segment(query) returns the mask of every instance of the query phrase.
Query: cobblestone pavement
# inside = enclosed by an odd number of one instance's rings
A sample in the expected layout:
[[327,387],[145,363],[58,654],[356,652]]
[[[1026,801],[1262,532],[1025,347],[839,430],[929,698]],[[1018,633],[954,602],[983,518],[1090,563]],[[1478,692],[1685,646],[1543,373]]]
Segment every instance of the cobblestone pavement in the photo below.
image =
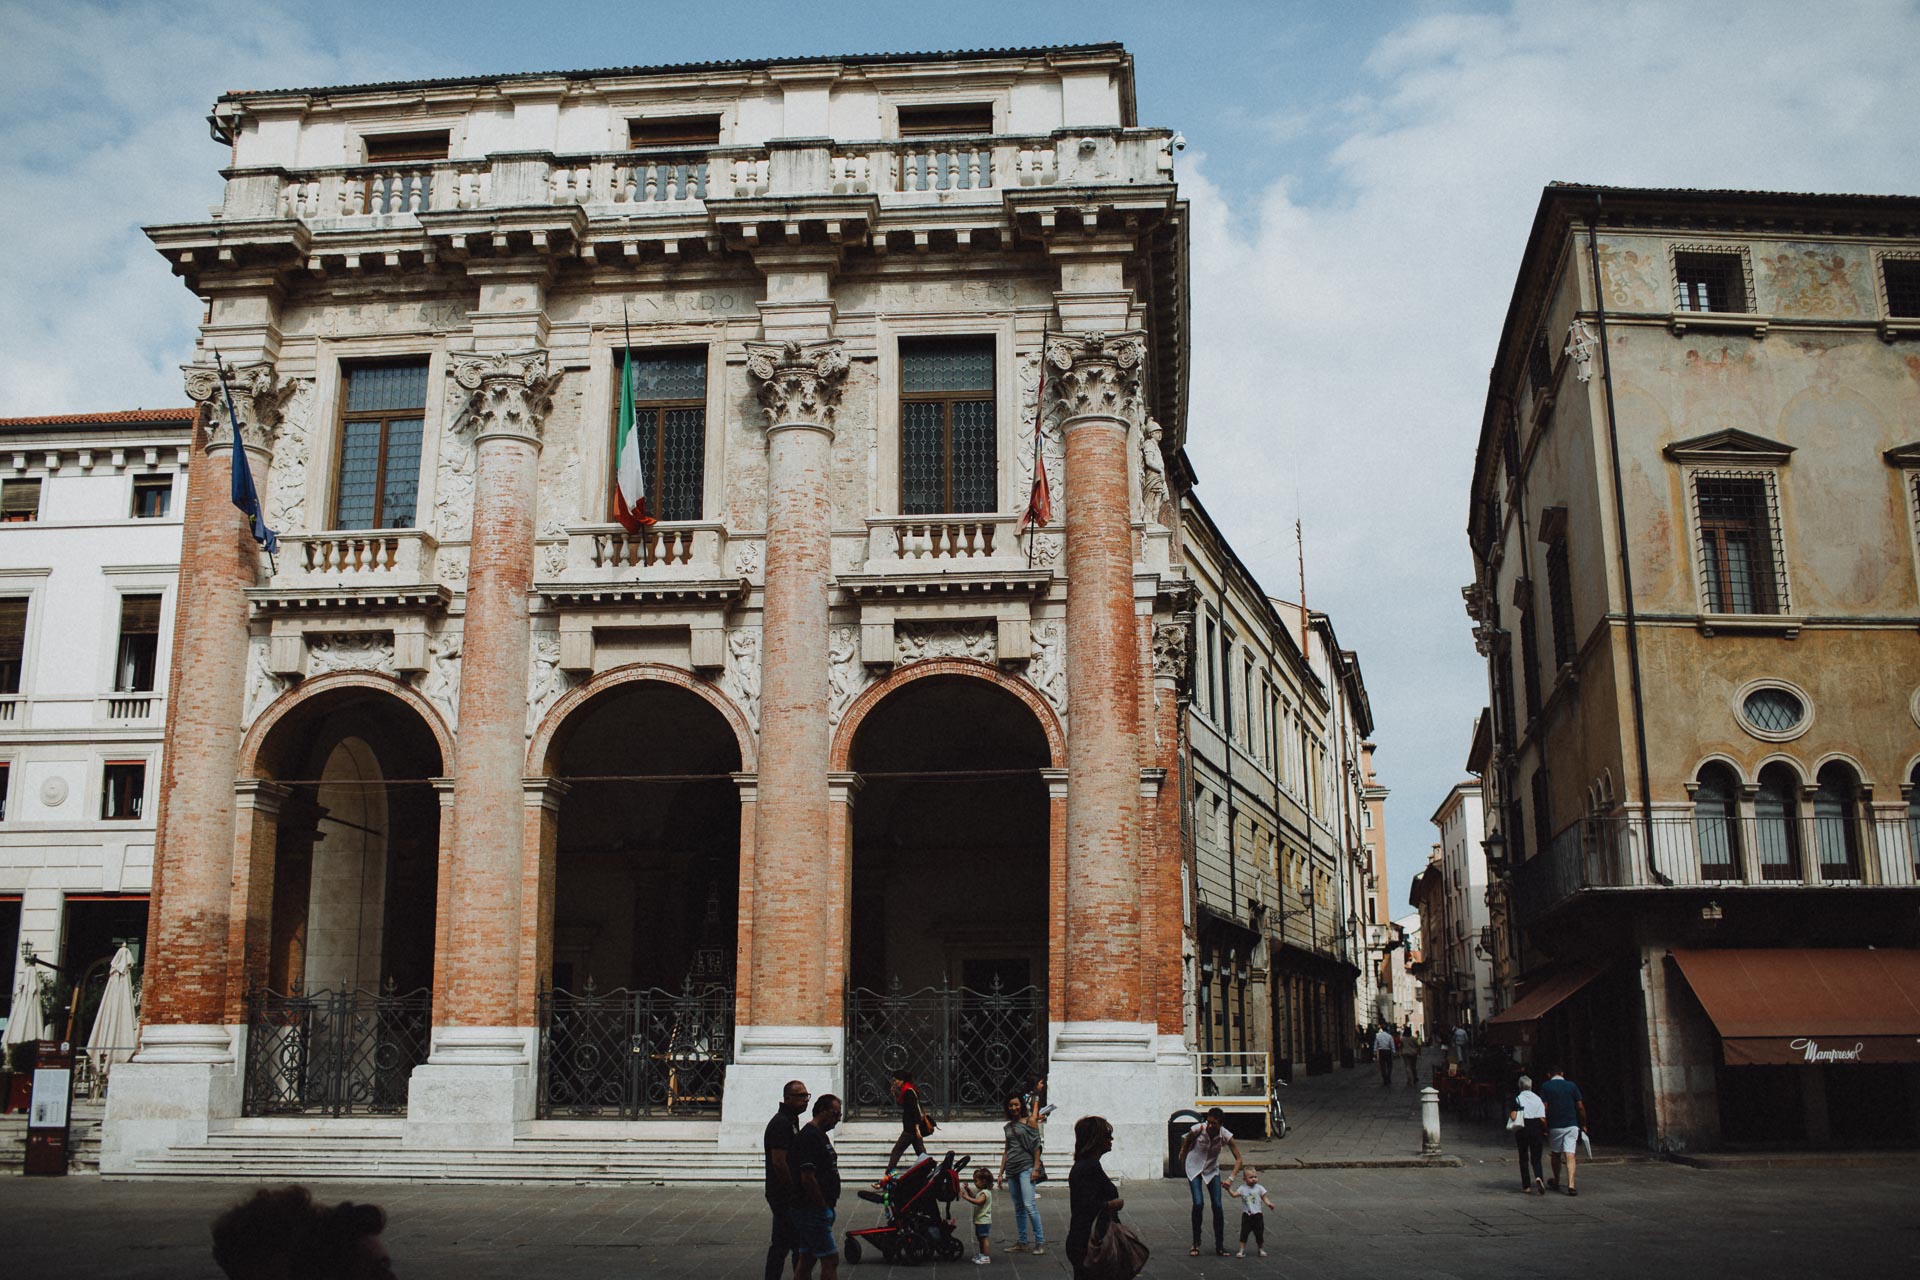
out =
[[[1417,1084],[1407,1085],[1404,1061],[1396,1060],[1391,1085],[1382,1088],[1376,1064],[1365,1061],[1318,1076],[1301,1076],[1281,1093],[1290,1131],[1282,1141],[1242,1143],[1245,1153],[1265,1167],[1408,1161],[1419,1159],[1421,1147],[1420,1084],[1430,1083],[1432,1066],[1442,1060],[1438,1050],[1422,1055]],[[1442,1150],[1445,1155],[1471,1162],[1511,1159],[1514,1150],[1497,1117],[1464,1117],[1449,1111],[1442,1116]]]
[[[1281,1209],[1271,1226],[1267,1261],[1186,1257],[1189,1211],[1186,1189],[1177,1180],[1127,1184],[1128,1219],[1155,1250],[1145,1276],[1181,1280],[1285,1276],[1514,1277],[1793,1276],[1920,1275],[1920,1171],[1864,1169],[1707,1172],[1644,1162],[1586,1171],[1580,1197],[1528,1198],[1509,1188],[1509,1171],[1487,1168],[1276,1170],[1265,1179]],[[390,1211],[387,1241],[404,1280],[488,1280],[493,1277],[748,1278],[760,1275],[766,1213],[756,1188],[722,1189],[321,1184],[322,1198],[374,1200]],[[0,1178],[0,1256],[9,1275],[170,1280],[217,1276],[209,1258],[207,1223],[247,1188],[235,1183]],[[1001,1254],[992,1266],[887,1267],[871,1260],[848,1270],[850,1280],[985,1274],[1004,1280],[1065,1280],[1069,1269],[1057,1247],[1045,1258]],[[1055,1236],[1064,1236],[1063,1190],[1048,1190],[1040,1206]],[[1003,1249],[1013,1215],[1002,1202],[997,1215]]]

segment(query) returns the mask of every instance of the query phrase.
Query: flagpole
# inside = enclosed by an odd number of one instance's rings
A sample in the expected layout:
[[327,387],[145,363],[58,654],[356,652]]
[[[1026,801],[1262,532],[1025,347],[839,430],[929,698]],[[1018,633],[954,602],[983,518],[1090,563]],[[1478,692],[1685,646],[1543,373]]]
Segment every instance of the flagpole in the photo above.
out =
[[[234,457],[230,459],[230,475],[236,458],[245,469],[254,509],[248,513],[249,532],[255,539],[257,544],[265,548],[269,556],[271,574],[277,578],[276,540],[266,525],[264,515],[261,510],[257,487],[253,483],[250,464],[245,461],[244,444],[227,377],[227,364],[216,346],[209,345],[215,356],[216,370],[229,414],[230,427]],[[260,537],[263,530],[267,537]]]
[[[1037,477],[1041,459],[1042,426],[1044,419],[1047,376],[1046,335],[1043,329],[1040,357],[1039,382],[1036,397],[1036,413],[1033,455],[1033,473]],[[1029,526],[1027,569],[1032,570],[1037,543],[1038,527],[1037,522]],[[1032,496],[1030,483],[1029,502],[1029,511],[1031,510]]]

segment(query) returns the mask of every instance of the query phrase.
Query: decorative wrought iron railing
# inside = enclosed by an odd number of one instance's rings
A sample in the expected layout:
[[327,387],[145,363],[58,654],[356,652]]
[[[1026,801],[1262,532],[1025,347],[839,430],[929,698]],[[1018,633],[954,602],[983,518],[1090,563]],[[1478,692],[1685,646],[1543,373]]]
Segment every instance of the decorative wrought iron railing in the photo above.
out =
[[735,991],[731,985],[683,986],[681,991],[621,988],[600,993],[590,980],[580,993],[546,989],[539,997],[540,1043],[538,1114],[540,1118],[634,1118],[717,1113],[733,1046]]
[[413,1068],[426,1060],[431,1040],[430,993],[425,989],[398,995],[390,980],[384,992],[346,990],[287,995],[261,989],[249,994],[243,1113],[249,1116],[302,1114],[327,1116],[405,1114],[409,1079]]
[[934,986],[903,994],[896,978],[887,993],[855,988],[846,995],[846,1105],[849,1114],[868,1117],[898,1112],[889,1086],[895,1070],[911,1071],[924,1109],[937,1120],[968,1114],[1000,1116],[1006,1098],[1017,1095],[1032,1078],[1044,1074],[1046,1021],[1044,992],[1032,986],[1006,992],[996,980],[988,991]]

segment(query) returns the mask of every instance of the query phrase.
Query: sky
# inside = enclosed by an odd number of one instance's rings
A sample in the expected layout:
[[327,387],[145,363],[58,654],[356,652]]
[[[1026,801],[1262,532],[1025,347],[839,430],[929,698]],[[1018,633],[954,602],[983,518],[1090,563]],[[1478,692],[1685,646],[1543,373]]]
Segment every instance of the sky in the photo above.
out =
[[144,224],[201,218],[220,199],[223,150],[209,139],[204,118],[220,91],[750,57],[1123,41],[1134,55],[1140,121],[1184,133],[1176,174],[1191,205],[1193,358],[1189,445],[1202,499],[1256,576],[1275,594],[1298,595],[1293,522],[1303,523],[1308,604],[1331,614],[1343,645],[1359,653],[1376,721],[1377,767],[1387,787],[1390,899],[1397,914],[1435,836],[1430,816],[1463,771],[1473,718],[1487,694],[1458,589],[1471,580],[1465,495],[1490,363],[1531,217],[1547,182],[1920,194],[1912,127],[1920,100],[1920,0],[1423,3],[973,1],[946,5],[732,0],[722,10],[647,0],[559,5],[342,0],[327,3],[0,3],[0,416],[178,405],[199,308],[138,230]]

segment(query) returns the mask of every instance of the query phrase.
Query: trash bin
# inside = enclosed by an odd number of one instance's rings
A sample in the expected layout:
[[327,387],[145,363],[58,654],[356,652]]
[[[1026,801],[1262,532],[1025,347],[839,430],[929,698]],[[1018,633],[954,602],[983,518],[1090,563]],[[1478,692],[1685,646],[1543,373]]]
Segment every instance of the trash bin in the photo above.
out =
[[1195,1124],[1203,1123],[1204,1118],[1199,1112],[1189,1109],[1175,1111],[1170,1117],[1167,1125],[1168,1141],[1168,1151],[1163,1176],[1170,1178],[1185,1178],[1184,1167],[1180,1160],[1180,1149],[1187,1134]]

